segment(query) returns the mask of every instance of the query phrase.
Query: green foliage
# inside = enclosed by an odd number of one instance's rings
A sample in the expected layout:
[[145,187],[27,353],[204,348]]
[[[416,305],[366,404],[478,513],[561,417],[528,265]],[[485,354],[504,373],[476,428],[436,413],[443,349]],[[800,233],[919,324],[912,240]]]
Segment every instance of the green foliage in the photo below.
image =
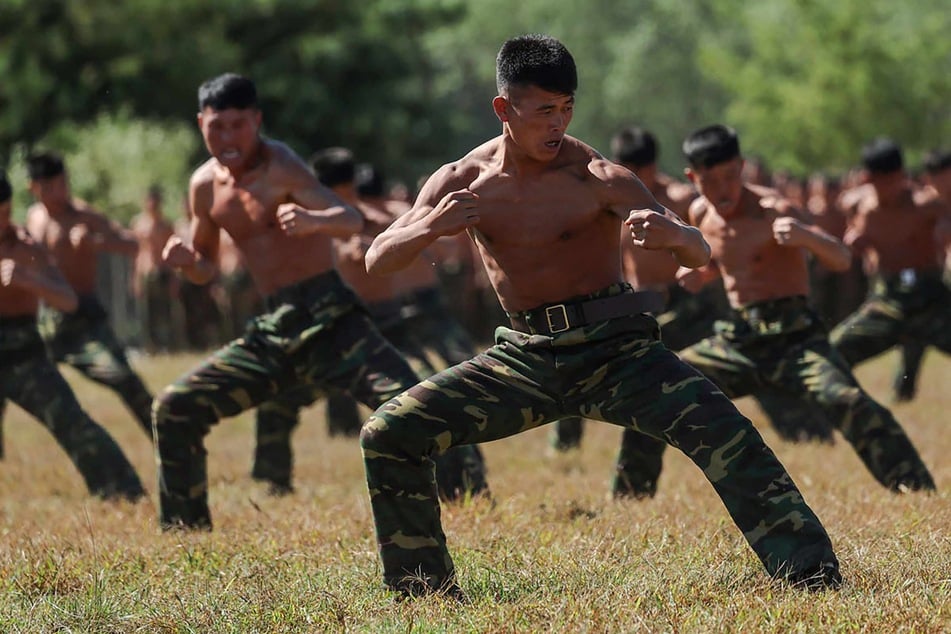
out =
[[745,5],[737,18],[747,36],[742,40],[708,41],[703,58],[705,71],[730,91],[727,119],[739,128],[746,148],[769,158],[771,165],[802,174],[818,168],[844,169],[856,163],[861,145],[876,135],[889,135],[903,143],[913,156],[951,138],[951,40],[946,36],[951,28],[951,13],[944,2],[931,0],[904,5],[878,0],[840,0],[832,3],[815,0],[776,0]]
[[678,142],[689,130],[719,120],[737,126],[749,151],[768,158],[771,165],[804,174],[815,169],[840,169],[855,162],[860,144],[876,134],[890,134],[907,146],[911,158],[951,139],[951,37],[951,15],[944,0],[895,3],[882,0],[766,0],[754,4],[730,0],[593,0],[552,5],[549,1],[369,0],[358,4],[329,0],[129,0],[119,3],[108,0],[5,0],[0,7],[0,164],[8,162],[15,146],[32,147],[64,121],[85,126],[106,112],[159,123],[192,124],[198,84],[227,70],[248,74],[258,82],[268,133],[291,144],[303,157],[329,144],[352,147],[360,159],[381,163],[391,175],[411,181],[500,131],[489,104],[494,94],[494,57],[504,39],[525,32],[546,32],[563,40],[575,54],[580,73],[579,101],[571,132],[605,152],[612,133],[621,125],[641,124],[660,137],[662,166],[677,173],[682,165]]
[[89,124],[81,125],[66,122],[50,132],[40,145],[45,148],[54,148],[63,153],[69,174],[72,191],[75,196],[93,202],[102,212],[125,223],[140,210],[148,188],[155,183],[162,189],[169,211],[175,216],[184,197],[199,139],[195,126],[182,123],[159,124],[132,118],[127,112],[116,115],[102,114]]

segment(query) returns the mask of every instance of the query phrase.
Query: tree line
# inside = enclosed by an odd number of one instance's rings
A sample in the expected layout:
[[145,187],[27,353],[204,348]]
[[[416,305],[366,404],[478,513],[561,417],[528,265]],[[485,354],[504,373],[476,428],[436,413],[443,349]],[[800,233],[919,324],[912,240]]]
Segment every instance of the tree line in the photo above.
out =
[[679,140],[690,130],[716,120],[738,128],[747,151],[766,158],[772,168],[803,175],[815,170],[842,171],[856,162],[860,146],[874,135],[890,135],[905,144],[911,159],[951,141],[951,17],[944,0],[897,3],[880,0],[653,0],[564,2],[481,0],[367,0],[357,3],[334,0],[123,0],[2,0],[0,10],[0,161],[20,181],[19,158],[33,147],[54,148],[66,154],[76,192],[125,218],[134,213],[147,186],[157,181],[171,197],[182,195],[189,171],[205,156],[194,123],[197,85],[226,70],[249,74],[258,84],[267,133],[288,142],[305,157],[318,148],[342,144],[408,183],[500,130],[488,104],[494,94],[494,57],[503,39],[524,32],[546,32],[564,41],[577,59],[580,83],[572,132],[605,152],[611,134],[622,124],[642,124],[660,137],[664,168],[680,171]]

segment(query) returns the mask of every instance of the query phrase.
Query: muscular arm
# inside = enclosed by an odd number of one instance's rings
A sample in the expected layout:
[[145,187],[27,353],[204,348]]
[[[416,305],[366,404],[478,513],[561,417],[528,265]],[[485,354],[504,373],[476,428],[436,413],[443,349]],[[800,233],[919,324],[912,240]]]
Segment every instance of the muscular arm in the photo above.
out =
[[680,265],[689,268],[704,266],[710,259],[710,249],[699,230],[685,224],[677,214],[661,205],[637,177],[630,171],[609,161],[594,160],[590,171],[605,184],[604,192],[608,206],[630,227],[634,246],[651,250],[668,249]]
[[466,188],[472,178],[457,164],[450,164],[442,167],[429,178],[421,190],[416,202],[412,209],[400,217],[375,238],[366,255],[366,270],[372,274],[389,274],[405,268],[436,240],[443,236],[455,235],[478,223],[479,217],[477,208],[478,196]]
[[291,204],[283,205],[279,212],[279,219],[286,228],[287,219],[292,219],[300,234],[319,232],[335,237],[345,238],[359,232],[363,227],[363,216],[352,206],[347,204],[328,188],[324,186],[291,149],[286,149],[280,163],[280,169],[289,184]]
[[219,226],[210,219],[210,211],[212,203],[212,185],[210,181],[193,177],[189,190],[189,207],[191,211],[190,237],[191,245],[186,245],[176,236],[170,238],[163,252],[163,260],[170,266],[180,271],[187,279],[196,284],[207,284],[216,276],[220,233]]
[[16,248],[23,253],[17,258],[4,258],[0,252],[0,285],[9,286],[17,286],[31,292],[48,305],[63,312],[72,312],[78,307],[78,300],[73,288],[69,284],[55,265],[51,256],[45,249],[33,244],[21,244]]
[[837,272],[843,272],[850,268],[852,257],[850,249],[841,241],[808,220],[805,214],[784,199],[763,198],[761,202],[766,209],[771,209],[777,214],[772,225],[774,238],[779,245],[805,248],[827,269]]

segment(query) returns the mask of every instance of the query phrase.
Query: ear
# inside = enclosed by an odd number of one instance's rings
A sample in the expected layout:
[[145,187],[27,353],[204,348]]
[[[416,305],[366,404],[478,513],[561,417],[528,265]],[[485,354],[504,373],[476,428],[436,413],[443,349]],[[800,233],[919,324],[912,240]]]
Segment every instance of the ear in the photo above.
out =
[[200,130],[202,127],[202,123],[203,117],[202,112],[199,111],[196,116],[196,121],[199,128]]
[[254,114],[254,121],[257,128],[260,129],[262,124],[263,119],[263,115],[261,109],[257,109]]
[[697,178],[696,174],[693,169],[688,167],[684,169],[684,173],[688,180],[695,185],[697,184]]
[[508,121],[509,117],[508,113],[509,103],[505,97],[500,96],[496,96],[492,102],[493,109],[498,119],[504,123]]

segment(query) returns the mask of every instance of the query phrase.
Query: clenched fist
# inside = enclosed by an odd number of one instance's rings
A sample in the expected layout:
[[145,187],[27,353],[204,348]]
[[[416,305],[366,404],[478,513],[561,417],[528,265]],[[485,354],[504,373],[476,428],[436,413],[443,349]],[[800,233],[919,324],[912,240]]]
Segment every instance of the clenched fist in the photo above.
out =
[[162,260],[171,267],[177,269],[188,268],[196,263],[196,255],[192,248],[187,245],[177,236],[173,236],[168,239],[162,253]]

